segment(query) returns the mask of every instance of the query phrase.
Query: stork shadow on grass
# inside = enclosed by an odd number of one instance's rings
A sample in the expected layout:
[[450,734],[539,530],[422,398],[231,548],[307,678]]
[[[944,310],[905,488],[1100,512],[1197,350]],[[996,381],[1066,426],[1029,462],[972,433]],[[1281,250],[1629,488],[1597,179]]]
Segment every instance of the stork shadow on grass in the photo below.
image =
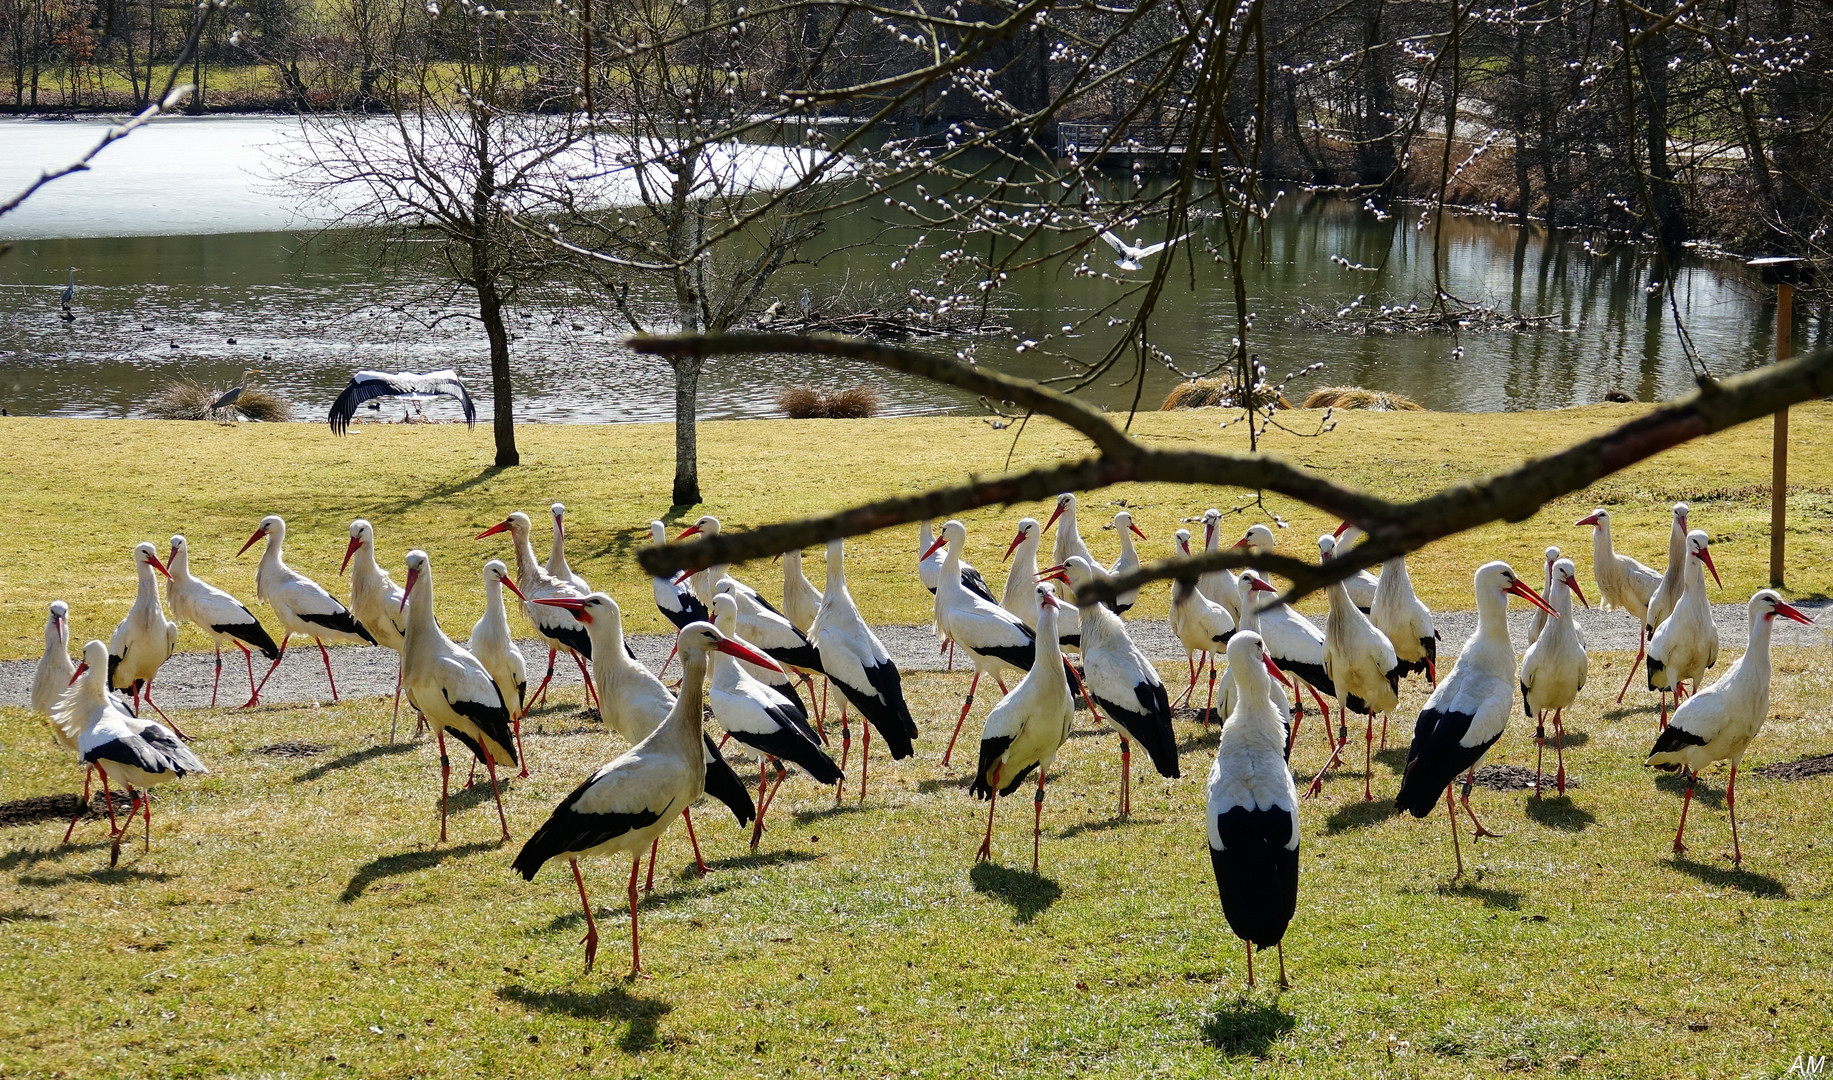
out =
[[628,1054],[642,1053],[656,1047],[658,1021],[672,1010],[672,1005],[665,1001],[632,993],[621,984],[594,989],[539,990],[519,985],[508,985],[497,989],[499,999],[537,1011],[579,1019],[624,1024],[624,1029],[617,1039],[618,1048]]
[[1465,879],[1440,884],[1436,890],[1439,895],[1447,897],[1476,899],[1489,908],[1512,911],[1519,909],[1525,897],[1521,890],[1481,885],[1467,875]]
[[1379,795],[1373,800],[1356,799],[1337,808],[1328,815],[1325,822],[1325,834],[1332,835],[1378,825],[1400,813],[1392,798]]
[[1788,899],[1790,895],[1787,886],[1776,877],[1739,868],[1698,861],[1683,855],[1675,855],[1669,861],[1670,866],[1705,884],[1737,889],[1752,896],[1773,899]]
[[435,868],[445,861],[464,858],[487,851],[496,851],[501,845],[499,841],[477,842],[456,846],[406,852],[380,857],[360,867],[338,899],[340,903],[349,904],[358,899],[371,884],[382,879],[416,873]]
[[1004,902],[1013,908],[1015,923],[1028,924],[1054,904],[1061,894],[1061,888],[1055,880],[1024,870],[1015,869],[988,862],[977,862],[970,872],[970,881],[976,891]]
[[379,744],[351,752],[302,772],[293,778],[295,784],[312,783],[333,772],[355,768],[375,759],[392,756],[413,751],[419,745],[413,741],[404,741],[391,744]]
[[[107,885],[134,883],[161,883],[173,880],[175,875],[167,872],[142,870],[132,866],[75,870],[57,875],[23,875],[16,879],[20,886],[34,888],[56,888],[79,882]],[[128,849],[128,845],[123,846],[124,854]],[[109,845],[97,845],[104,848]]]
[[390,501],[373,505],[364,514],[369,520],[391,524],[408,520],[412,515],[408,512],[427,504],[443,502],[487,483],[506,471],[507,467],[492,464],[483,468],[474,476],[439,483],[404,501]]
[[[1687,780],[1683,772],[1655,773],[1655,788],[1680,799],[1685,799]],[[1724,804],[1723,788],[1707,788],[1703,775],[1694,786],[1693,802],[1716,809],[1722,808]]]
[[43,863],[56,863],[80,853],[106,850],[110,845],[102,840],[97,842],[60,844],[49,848],[19,848],[0,856],[0,871],[29,870]]
[[1529,819],[1546,828],[1564,832],[1581,832],[1597,822],[1595,815],[1574,803],[1570,795],[1544,795],[1540,799],[1533,798],[1531,792],[1525,802],[1525,814]]
[[1057,833],[1058,839],[1069,839],[1086,834],[1111,831],[1135,824],[1147,825],[1160,823],[1161,819],[1146,815],[1122,816],[1115,814],[1107,817],[1079,823],[1065,827]]
[[1296,1025],[1296,1017],[1274,1002],[1255,1001],[1244,995],[1218,1004],[1201,1021],[1202,1038],[1225,1056],[1264,1058],[1268,1056],[1273,1046],[1293,1031]]

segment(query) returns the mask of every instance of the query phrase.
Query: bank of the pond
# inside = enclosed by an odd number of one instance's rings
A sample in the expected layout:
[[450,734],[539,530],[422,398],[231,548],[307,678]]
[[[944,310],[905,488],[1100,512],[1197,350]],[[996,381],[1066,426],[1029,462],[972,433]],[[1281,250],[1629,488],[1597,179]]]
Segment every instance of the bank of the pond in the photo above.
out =
[[[632,631],[657,632],[663,625],[634,557],[656,516],[678,528],[705,512],[733,527],[752,526],[983,475],[1024,468],[1086,453],[1086,441],[1054,423],[1032,423],[1013,449],[1013,433],[964,416],[845,421],[732,421],[700,425],[703,507],[669,510],[674,428],[667,424],[527,425],[517,431],[524,466],[494,470],[488,427],[359,425],[343,439],[314,424],[251,425],[9,418],[0,422],[0,448],[11,493],[9,555],[0,583],[0,658],[22,658],[39,652],[45,603],[60,598],[71,603],[74,637],[106,637],[133,599],[132,545],[187,534],[194,572],[253,604],[255,552],[234,556],[264,514],[288,518],[287,561],[335,589],[351,518],[373,521],[383,561],[396,571],[409,547],[426,549],[443,581],[441,618],[460,637],[480,611],[473,577],[484,558],[510,556],[506,543],[471,538],[516,508],[536,516],[544,554],[547,504],[568,504],[569,556],[576,570],[621,601]],[[1549,543],[1571,550],[1590,582],[1590,533],[1571,524],[1594,504],[1612,506],[1619,548],[1655,565],[1664,561],[1669,504],[1683,498],[1694,505],[1694,524],[1711,532],[1725,585],[1712,599],[1738,600],[1766,582],[1770,425],[1758,422],[1681,448],[1550,506],[1520,526],[1491,526],[1429,547],[1412,558],[1414,584],[1433,608],[1469,608],[1469,572],[1487,558],[1508,558],[1533,579]],[[1264,449],[1336,480],[1394,498],[1415,498],[1448,484],[1498,471],[1630,419],[1646,406],[1602,405],[1560,411],[1492,414],[1339,412],[1337,429],[1317,439],[1270,431]],[[1792,595],[1833,593],[1833,444],[1811,435],[1833,423],[1833,405],[1819,402],[1796,410],[1789,545]],[[1212,505],[1231,509],[1243,493],[1206,487],[1130,484],[1091,493],[1083,499],[1082,530],[1098,556],[1112,559],[1118,540],[1101,528],[1123,500],[1150,539],[1140,545],[1148,558],[1168,553],[1174,529]],[[915,527],[852,540],[847,561],[852,591],[873,623],[921,624],[931,600],[914,580]],[[1216,409],[1136,417],[1134,434],[1157,445],[1243,451],[1247,435]],[[997,585],[1005,577],[999,558],[1020,515],[1046,516],[1048,507],[1032,505],[971,513],[969,555]],[[1304,555],[1334,520],[1275,496],[1266,504],[1292,524],[1281,543]],[[758,564],[739,571],[770,594],[780,589],[780,570]],[[1164,615],[1167,594],[1149,589],[1138,609],[1144,618]],[[1316,430],[1318,413],[1284,414],[1291,428]],[[1253,510],[1227,520],[1231,532],[1265,516]],[[201,649],[204,641],[187,627],[180,648]],[[818,553],[808,570],[820,582]]]

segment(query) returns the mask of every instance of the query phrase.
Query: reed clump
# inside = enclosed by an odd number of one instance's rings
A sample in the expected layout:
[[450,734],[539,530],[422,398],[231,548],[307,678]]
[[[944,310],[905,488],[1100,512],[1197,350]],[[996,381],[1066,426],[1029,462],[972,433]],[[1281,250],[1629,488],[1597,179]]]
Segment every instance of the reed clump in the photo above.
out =
[[881,399],[877,390],[869,386],[858,386],[835,390],[823,390],[802,384],[788,389],[778,396],[777,405],[790,419],[863,419],[876,415],[881,407]]
[[1308,395],[1301,406],[1306,409],[1354,409],[1389,412],[1400,411],[1426,411],[1423,406],[1403,395],[1389,392],[1351,386],[1318,388]]
[[221,420],[232,421],[238,418],[263,422],[284,422],[293,419],[291,407],[286,401],[271,391],[253,386],[245,387],[235,403],[213,411],[212,406],[226,391],[202,386],[188,380],[179,380],[154,395],[147,401],[146,412],[151,418],[165,420]]
[[[1236,385],[1230,380],[1217,378],[1194,380],[1178,384],[1166,397],[1161,405],[1161,411],[1192,408],[1215,407],[1238,407]],[[1281,409],[1290,409],[1294,406],[1285,396],[1269,386],[1261,385],[1253,395],[1257,407],[1270,403]]]

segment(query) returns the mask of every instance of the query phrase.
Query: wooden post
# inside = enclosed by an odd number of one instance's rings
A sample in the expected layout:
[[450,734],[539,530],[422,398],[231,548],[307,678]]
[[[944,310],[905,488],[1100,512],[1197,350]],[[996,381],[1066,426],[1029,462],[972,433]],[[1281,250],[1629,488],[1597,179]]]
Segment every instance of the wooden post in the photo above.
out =
[[[1769,575],[1771,586],[1780,589],[1784,584],[1788,466],[1788,408],[1775,412],[1773,419],[1771,537]],[[1775,356],[1778,363],[1792,356],[1791,335],[1793,284],[1785,282],[1778,284],[1776,348]]]

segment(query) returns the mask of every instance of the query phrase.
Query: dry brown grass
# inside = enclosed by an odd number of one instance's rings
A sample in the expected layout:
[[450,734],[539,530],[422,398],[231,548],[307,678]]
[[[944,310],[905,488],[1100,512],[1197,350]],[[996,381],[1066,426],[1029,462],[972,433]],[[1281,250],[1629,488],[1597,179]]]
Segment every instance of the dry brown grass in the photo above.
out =
[[1304,401],[1302,407],[1306,409],[1337,408],[1388,412],[1403,411],[1426,411],[1423,407],[1411,399],[1399,394],[1351,386],[1347,387],[1325,387],[1312,391]]
[[857,386],[839,390],[825,391],[804,385],[790,388],[779,395],[777,402],[780,409],[791,419],[863,419],[876,415],[881,407],[881,399],[877,390],[869,386]]
[[[1161,405],[1161,411],[1180,409],[1226,406],[1234,406],[1233,383],[1223,379],[1199,379],[1179,384],[1166,397]],[[1277,408],[1292,409],[1292,403],[1282,395],[1277,395]]]
[[206,387],[190,381],[178,381],[155,395],[147,402],[147,414],[155,419],[180,420],[235,419],[238,413],[244,419],[265,422],[283,422],[292,420],[292,410],[287,402],[271,391],[254,386],[246,387],[235,403],[213,414],[211,406],[225,391]]

